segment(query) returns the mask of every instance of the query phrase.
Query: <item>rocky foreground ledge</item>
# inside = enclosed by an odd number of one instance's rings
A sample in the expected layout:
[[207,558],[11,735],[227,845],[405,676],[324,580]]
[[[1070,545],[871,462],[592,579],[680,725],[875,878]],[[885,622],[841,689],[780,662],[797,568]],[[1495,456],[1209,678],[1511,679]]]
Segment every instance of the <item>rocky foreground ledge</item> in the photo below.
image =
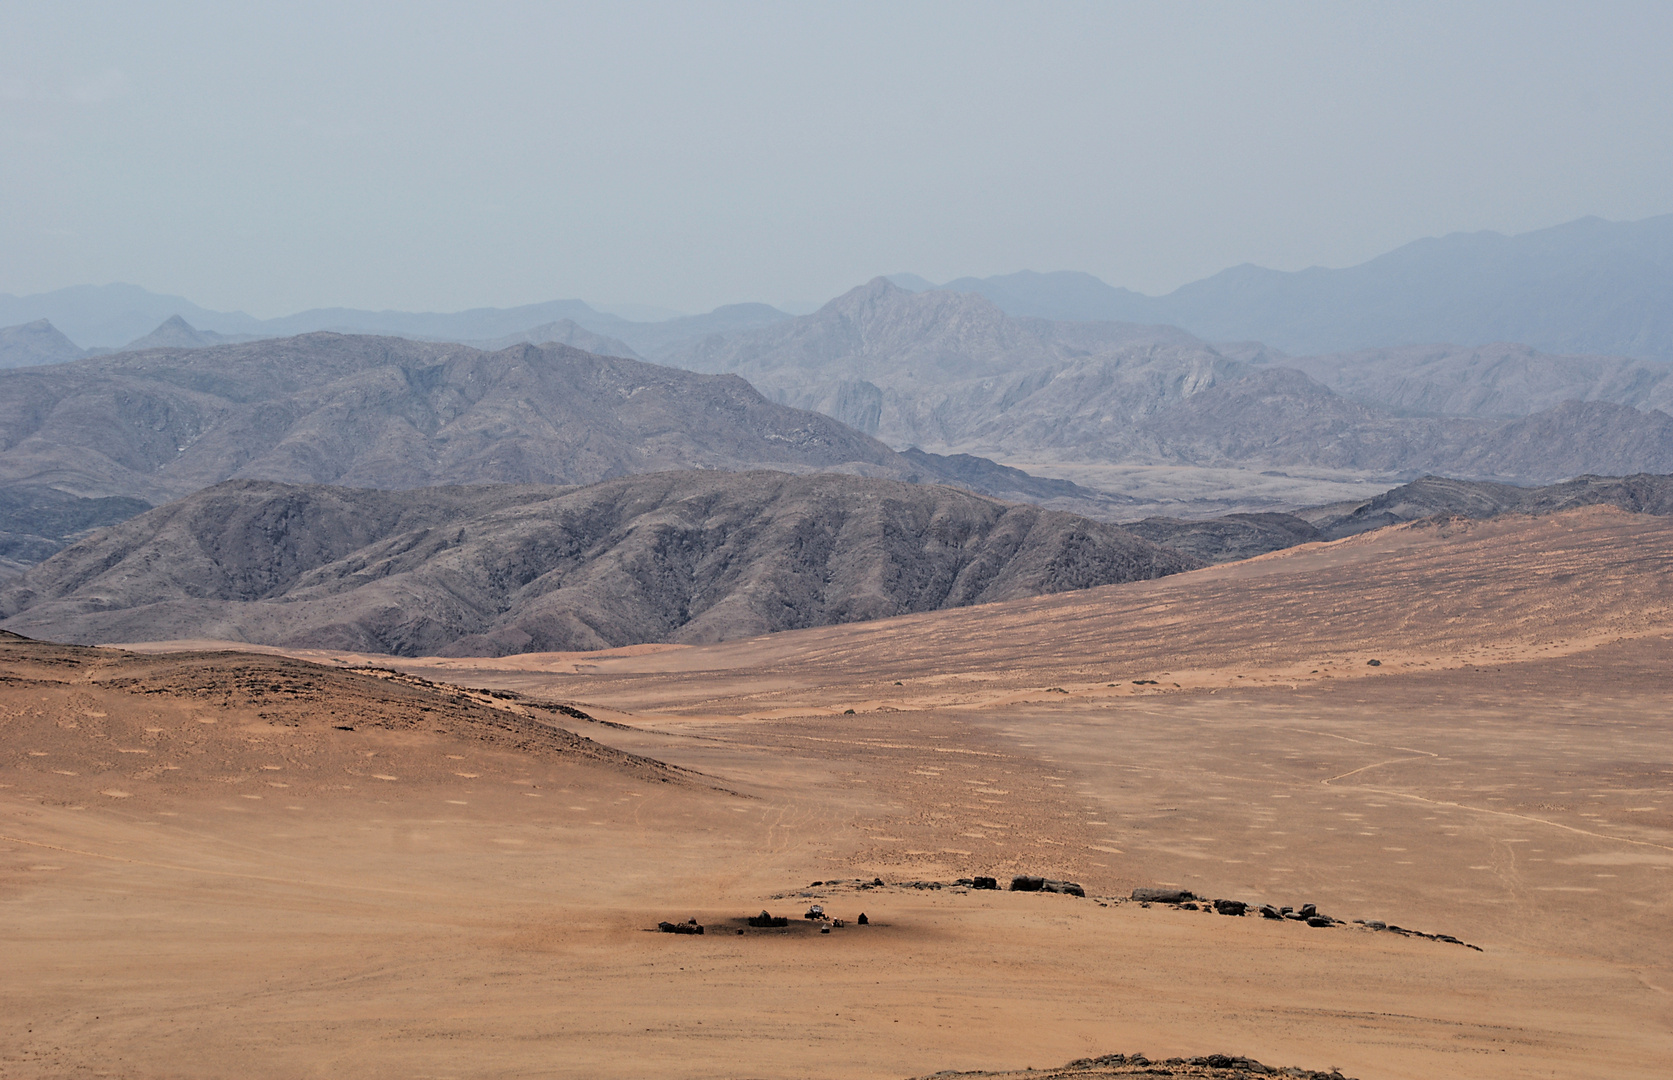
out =
[[1128,1055],[1112,1054],[1094,1058],[1079,1059],[1057,1068],[998,1072],[978,1071],[942,1071],[916,1080],[952,1080],[956,1078],[1027,1078],[1031,1080],[1093,1080],[1101,1077],[1164,1076],[1210,1080],[1251,1080],[1258,1077],[1296,1078],[1300,1080],[1353,1080],[1337,1070],[1316,1071],[1295,1067],[1272,1067],[1250,1058],[1217,1054],[1190,1058],[1175,1058],[1153,1061],[1140,1054]]

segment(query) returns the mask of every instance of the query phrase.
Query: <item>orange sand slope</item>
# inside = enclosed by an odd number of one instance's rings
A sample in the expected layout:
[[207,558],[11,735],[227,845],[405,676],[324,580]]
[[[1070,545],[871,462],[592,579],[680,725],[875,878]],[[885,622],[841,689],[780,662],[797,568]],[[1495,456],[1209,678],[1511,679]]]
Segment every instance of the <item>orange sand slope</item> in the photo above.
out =
[[[377,662],[504,697],[248,654],[131,656],[12,643],[0,658],[0,908],[9,957],[0,992],[0,1075],[912,1076],[948,1069],[1021,1069],[1118,1051],[1159,1058],[1220,1052],[1364,1077],[1662,1076],[1673,1049],[1673,745],[1666,676],[1673,522],[1588,510],[1552,518],[1399,529],[1141,585],[689,649],[637,649],[631,655]],[[1485,951],[1346,925],[1322,928],[1114,901],[1144,883],[1450,933]],[[1081,881],[1090,897],[916,889],[901,882],[1023,872]],[[732,920],[764,908],[795,917],[811,903],[869,927],[736,934]],[[700,937],[646,932],[660,920],[696,917],[711,931]],[[538,703],[574,702],[606,724],[566,716]]]

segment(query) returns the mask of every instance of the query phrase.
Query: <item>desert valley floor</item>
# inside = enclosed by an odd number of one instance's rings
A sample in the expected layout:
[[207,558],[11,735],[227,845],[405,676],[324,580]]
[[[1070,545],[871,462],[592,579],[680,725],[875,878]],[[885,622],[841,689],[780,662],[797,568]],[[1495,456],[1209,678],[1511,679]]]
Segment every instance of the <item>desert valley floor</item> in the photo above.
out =
[[[0,641],[0,1077],[910,1077],[946,1070],[1024,1070],[1112,1052],[1167,1057],[1223,1053],[1363,1078],[1666,1077],[1673,1056],[1673,520],[1595,508],[1544,517],[1404,526],[1139,584],[709,645],[473,659],[400,659],[183,642],[94,649]],[[1346,922],[1328,927],[1125,901],[1134,886],[1181,886],[1202,896],[1317,908]],[[913,885],[1020,872],[1081,882],[1087,897]],[[800,915],[815,903],[847,924],[824,934]],[[1388,922],[1476,946],[1374,930],[1351,920]],[[792,918],[784,931],[743,928],[763,908]],[[703,936],[654,932],[695,917]]]

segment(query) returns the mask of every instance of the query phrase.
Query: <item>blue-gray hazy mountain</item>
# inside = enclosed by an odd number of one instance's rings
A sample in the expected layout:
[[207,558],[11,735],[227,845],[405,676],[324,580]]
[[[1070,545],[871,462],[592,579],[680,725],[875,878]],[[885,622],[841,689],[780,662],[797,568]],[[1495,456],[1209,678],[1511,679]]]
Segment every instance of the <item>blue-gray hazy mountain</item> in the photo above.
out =
[[[1011,317],[981,295],[940,290],[913,293],[879,277],[803,317],[757,330],[704,338],[669,359],[698,371],[736,372],[776,400],[825,413],[891,443],[1007,460],[1349,470],[1395,476],[1433,471],[1541,483],[1581,474],[1673,471],[1673,423],[1665,413],[1608,399],[1632,386],[1642,390],[1634,405],[1664,400],[1637,360],[1599,366],[1585,394],[1560,369],[1542,384],[1523,365],[1521,382],[1510,378],[1474,412],[1411,416],[1415,410],[1349,398],[1292,367],[1236,360],[1175,327]],[[1514,398],[1528,408],[1509,421],[1485,409]]]
[[1504,418],[1526,416],[1571,401],[1598,401],[1673,413],[1673,364],[1617,356],[1548,354],[1521,344],[1498,343],[1471,347],[1447,345],[1413,346],[1311,356],[1264,359],[1267,364],[1297,369],[1348,398],[1404,414]]
[[258,339],[266,335],[249,335],[227,334],[196,329],[177,314],[170,317],[149,333],[127,344],[122,351],[138,351],[157,348],[188,349]]
[[133,285],[113,284],[102,286],[75,286],[35,295],[19,296],[0,294],[0,325],[48,318],[65,336],[83,348],[118,348],[146,334],[171,317],[179,315],[197,327],[227,334],[262,334],[261,321],[241,312],[216,312],[201,307],[182,297],[152,293]]
[[25,324],[0,328],[0,368],[22,367],[58,363],[81,358],[85,352],[57,330],[49,320],[42,318]]
[[692,370],[739,373],[775,400],[823,412],[894,445],[1020,457],[1049,444],[1063,448],[1084,440],[1088,431],[1119,426],[1245,369],[1184,332],[1173,329],[1012,318],[981,296],[943,291],[911,293],[880,277],[831,301],[817,312],[760,329],[702,338],[665,358]]
[[564,319],[484,342],[464,342],[491,352],[519,344],[560,344],[598,355],[637,360],[644,359],[625,342],[587,330],[570,319]]
[[941,288],[980,293],[1010,314],[1064,320],[1109,320],[1176,325],[1210,341],[1255,340],[1296,355],[1439,343],[1472,346],[1511,341],[1554,353],[1606,354],[1661,361],[1673,361],[1673,214],[1632,222],[1611,222],[1593,217],[1511,237],[1486,231],[1419,240],[1355,267],[1284,272],[1248,265],[1235,267],[1156,298],[1110,286],[1087,274],[1028,272],[945,283]]
[[571,322],[589,332],[624,342],[636,353],[654,358],[660,351],[689,338],[764,326],[791,316],[765,304],[726,305],[710,313],[654,322],[636,322],[598,311],[581,300],[560,300],[508,308],[481,308],[449,313],[322,308],[264,320],[239,312],[213,312],[178,296],[156,294],[132,285],[116,284],[104,286],[77,286],[29,296],[0,295],[0,326],[48,319],[80,348],[134,348],[136,340],[159,329],[159,324],[177,318],[199,333],[219,335],[228,340],[291,336],[320,331],[407,337],[417,340],[475,342],[507,340],[556,323]]

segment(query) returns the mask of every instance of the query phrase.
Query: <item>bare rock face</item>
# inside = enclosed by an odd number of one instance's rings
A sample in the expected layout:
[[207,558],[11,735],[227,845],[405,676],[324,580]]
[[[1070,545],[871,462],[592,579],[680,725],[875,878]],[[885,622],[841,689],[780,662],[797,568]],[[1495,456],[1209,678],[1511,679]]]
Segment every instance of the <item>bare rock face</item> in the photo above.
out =
[[241,481],[224,483],[101,532],[34,569],[0,594],[6,628],[30,636],[77,642],[201,637],[403,654],[484,655],[601,648],[652,641],[705,642],[1037,595],[1160,576],[1200,564],[1115,526],[1035,507],[1004,504],[954,489],[851,476],[687,471],[624,478],[581,489],[505,486],[379,491]]

